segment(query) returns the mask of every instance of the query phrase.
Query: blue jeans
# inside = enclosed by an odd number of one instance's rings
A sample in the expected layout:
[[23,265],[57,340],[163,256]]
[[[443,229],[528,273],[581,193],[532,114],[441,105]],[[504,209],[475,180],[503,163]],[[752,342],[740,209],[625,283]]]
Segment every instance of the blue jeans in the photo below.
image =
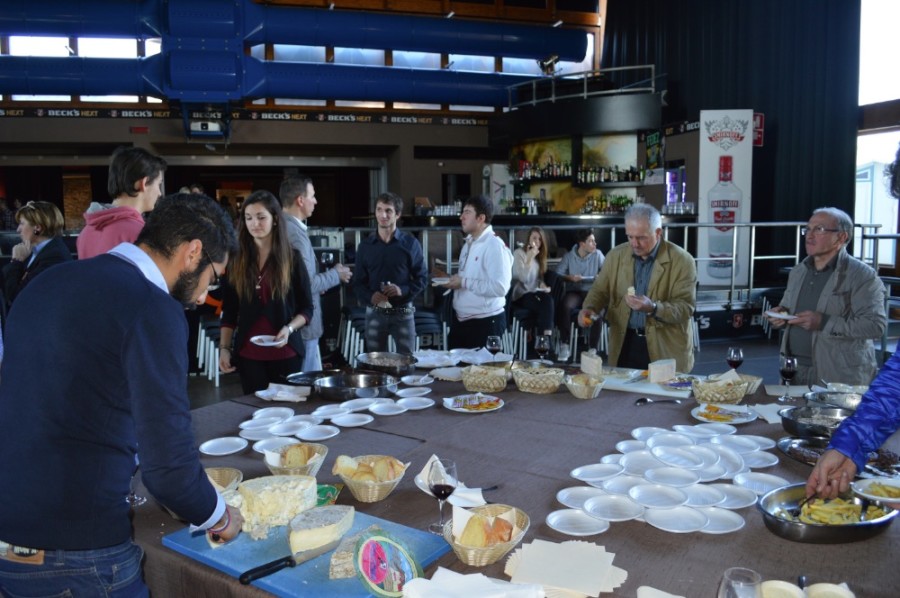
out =
[[365,321],[366,325],[365,344],[367,352],[388,351],[388,335],[393,336],[396,347],[396,352],[403,354],[412,354],[415,350],[415,341],[416,337],[414,319],[414,309],[404,314],[387,314],[380,312],[369,305],[366,309]]
[[92,550],[46,550],[43,564],[25,564],[0,558],[0,595],[9,598],[54,598],[61,597],[145,598],[149,596],[149,591],[143,581],[141,563],[144,553],[142,548],[133,542],[129,541],[116,546]]

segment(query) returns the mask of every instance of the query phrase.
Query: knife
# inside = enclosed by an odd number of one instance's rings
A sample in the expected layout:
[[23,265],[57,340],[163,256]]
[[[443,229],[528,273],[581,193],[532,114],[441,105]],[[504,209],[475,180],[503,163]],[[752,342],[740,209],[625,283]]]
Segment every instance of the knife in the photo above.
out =
[[643,372],[639,371],[627,380],[622,383],[625,384],[629,384],[644,380],[645,378],[643,374]]
[[293,567],[304,562],[306,562],[333,550],[338,546],[340,539],[338,539],[320,547],[313,549],[295,553],[256,567],[245,572],[239,576],[240,583],[246,585],[260,578],[270,575],[287,567]]

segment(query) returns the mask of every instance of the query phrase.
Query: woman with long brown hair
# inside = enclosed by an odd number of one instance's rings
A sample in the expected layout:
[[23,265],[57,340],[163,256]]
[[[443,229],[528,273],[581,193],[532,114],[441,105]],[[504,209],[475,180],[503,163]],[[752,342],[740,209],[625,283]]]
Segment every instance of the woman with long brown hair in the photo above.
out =
[[540,227],[534,227],[529,230],[528,241],[525,247],[515,249],[512,274],[513,285],[511,298],[514,306],[528,310],[534,319],[540,334],[548,335],[552,334],[553,328],[554,304],[549,288],[543,280],[547,270],[547,262],[548,252],[546,236]]
[[283,382],[285,375],[302,370],[304,346],[299,330],[308,323],[313,310],[308,273],[299,254],[291,249],[282,220],[282,209],[279,201],[269,191],[256,191],[246,198],[240,209],[238,241],[239,251],[228,272],[228,283],[225,288],[220,345],[220,369],[227,373],[235,370],[236,361],[244,392],[249,393],[266,388],[270,382]]

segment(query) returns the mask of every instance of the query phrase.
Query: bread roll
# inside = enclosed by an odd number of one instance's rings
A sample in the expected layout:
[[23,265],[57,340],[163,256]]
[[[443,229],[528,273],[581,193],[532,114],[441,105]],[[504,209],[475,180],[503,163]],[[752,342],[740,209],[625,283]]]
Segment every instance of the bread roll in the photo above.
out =
[[474,513],[467,523],[462,534],[457,541],[461,545],[473,547],[484,547],[488,545],[489,539],[492,533],[492,529],[488,521],[484,516]]

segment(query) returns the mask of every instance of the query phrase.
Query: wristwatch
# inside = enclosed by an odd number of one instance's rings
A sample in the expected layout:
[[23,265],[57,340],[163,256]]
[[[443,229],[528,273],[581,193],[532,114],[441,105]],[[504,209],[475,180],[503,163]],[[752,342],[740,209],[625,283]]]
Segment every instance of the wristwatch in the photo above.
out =
[[288,323],[286,326],[286,327],[289,331],[289,333],[293,334],[295,331],[295,329]]
[[653,301],[652,303],[651,301],[652,307],[651,316],[655,316],[657,312],[657,308],[658,306],[657,302]]

